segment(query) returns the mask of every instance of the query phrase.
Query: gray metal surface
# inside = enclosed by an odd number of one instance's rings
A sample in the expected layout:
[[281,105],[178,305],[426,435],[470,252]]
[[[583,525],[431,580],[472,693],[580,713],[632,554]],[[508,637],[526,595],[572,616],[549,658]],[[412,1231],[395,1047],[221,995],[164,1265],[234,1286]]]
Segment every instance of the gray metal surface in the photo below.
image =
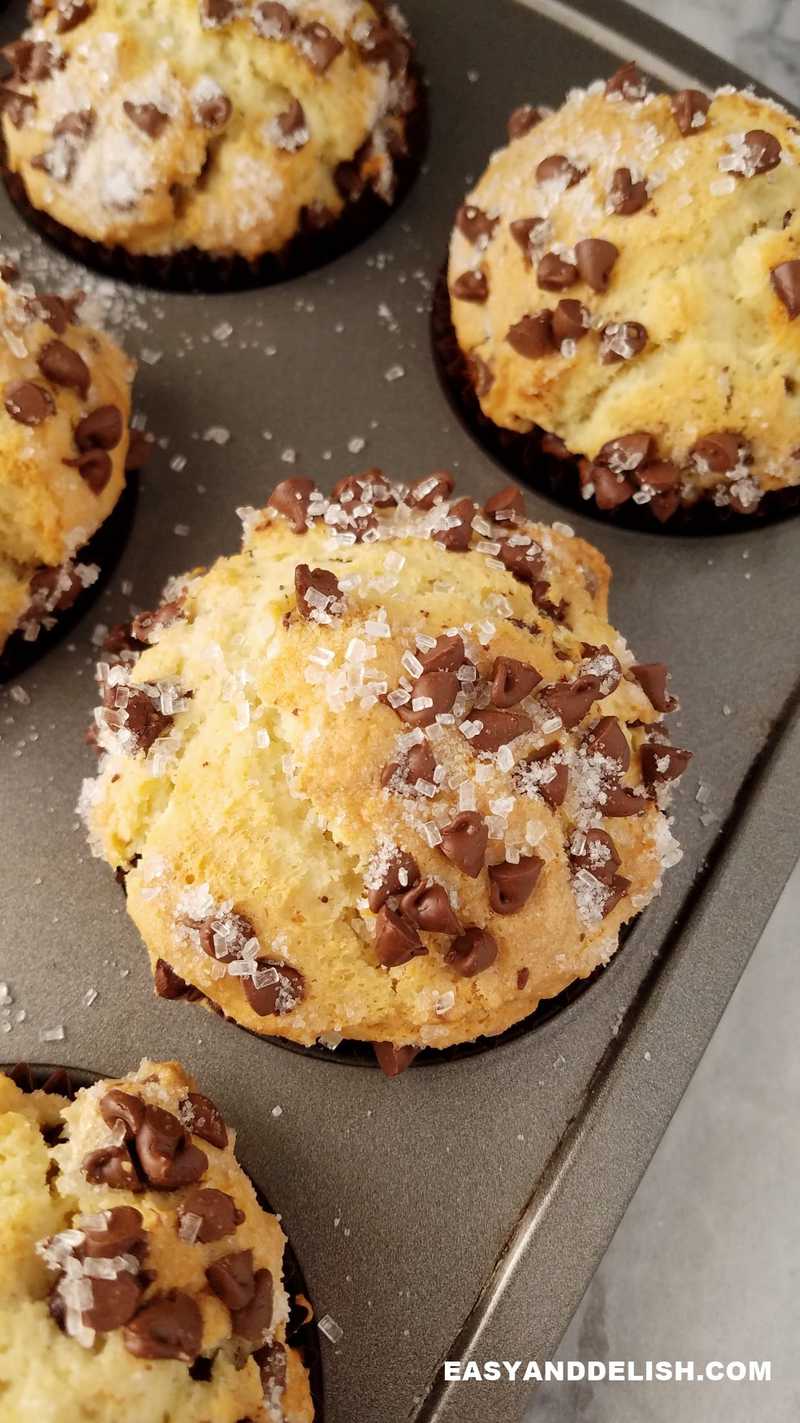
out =
[[[553,0],[526,9],[507,0],[404,0],[430,80],[433,132],[427,167],[404,206],[379,233],[336,264],[284,286],[226,297],[114,296],[110,306],[130,349],[144,355],[136,392],[151,427],[170,442],[144,473],[135,524],[110,589],[74,632],[19,680],[29,704],[4,693],[0,713],[3,807],[0,823],[0,911],[5,930],[0,962],[15,998],[1,1055],[79,1064],[109,1073],[126,1070],[143,1054],[180,1056],[238,1127],[242,1158],[282,1214],[321,1314],[330,1313],[345,1331],[338,1346],[324,1345],[328,1423],[512,1423],[525,1412],[526,1390],[438,1383],[443,1357],[542,1358],[557,1342],[707,1042],[797,854],[800,783],[798,560],[799,523],[791,521],[745,535],[691,539],[617,531],[529,493],[528,507],[538,518],[565,518],[602,548],[614,566],[613,616],[643,659],[668,659],[684,703],[673,734],[697,754],[676,801],[676,822],[686,855],[615,961],[590,991],[536,1032],[474,1058],[410,1071],[394,1083],[364,1068],[308,1059],[259,1041],[197,1008],[154,1000],[144,954],[107,867],[90,860],[74,811],[81,777],[93,771],[82,737],[93,703],[91,631],[153,601],[167,575],[237,546],[236,505],[262,503],[271,485],[294,469],[326,480],[373,462],[402,478],[450,464],[470,491],[484,496],[505,479],[452,416],[430,358],[427,308],[457,200],[502,134],[507,110],[525,98],[556,103],[565,88],[609,71],[636,46],[664,76],[717,84],[731,77],[731,69],[619,3],[586,8],[591,21]],[[82,271],[48,255],[2,202],[0,247],[21,246],[29,267],[86,285]],[[0,39],[13,35],[24,7],[14,2],[0,23]],[[40,1032],[60,1025],[66,1038],[40,1043]],[[215,427],[231,433],[224,445],[202,436]]]

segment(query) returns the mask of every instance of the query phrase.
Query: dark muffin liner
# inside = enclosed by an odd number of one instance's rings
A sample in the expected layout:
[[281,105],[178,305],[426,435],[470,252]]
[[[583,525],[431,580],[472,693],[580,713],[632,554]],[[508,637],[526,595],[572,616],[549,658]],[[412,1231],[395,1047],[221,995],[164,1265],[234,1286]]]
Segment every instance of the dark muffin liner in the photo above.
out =
[[755,512],[743,516],[728,506],[718,507],[709,496],[692,505],[680,505],[669,519],[660,523],[648,506],[634,503],[632,499],[612,510],[601,510],[594,499],[582,498],[576,457],[556,458],[541,448],[545,432],[537,427],[525,435],[497,426],[483,413],[469,371],[467,361],[459,346],[452,321],[446,270],[440,272],[433,298],[431,316],[431,338],[436,368],[443,388],[453,409],[482,448],[515,479],[572,512],[626,529],[653,534],[702,536],[748,533],[797,514],[800,509],[800,487],[766,492]]
[[[284,1251],[284,1285],[289,1301],[289,1318],[286,1331],[287,1344],[298,1351],[308,1374],[314,1409],[314,1423],[324,1423],[324,1391],[321,1349],[314,1313],[309,1320],[304,1300],[314,1309],[301,1266],[288,1239]],[[11,1077],[23,1091],[30,1092],[39,1089],[74,1100],[78,1091],[99,1082],[104,1075],[81,1068],[62,1067],[33,1063],[21,1062],[14,1065],[0,1065],[0,1073]],[[259,1205],[269,1214],[276,1215],[275,1210],[257,1184],[252,1182]]]
[[51,628],[42,627],[34,640],[26,640],[20,631],[13,632],[0,653],[0,686],[20,676],[72,631],[96,601],[108,583],[124,550],[132,526],[138,498],[138,475],[129,471],[126,477],[126,484],[114,508],[86,545],[76,553],[74,561],[97,565],[100,570],[97,580],[79,593],[74,603],[63,611],[47,615],[55,620]]
[[0,139],[0,173],[9,196],[26,223],[64,254],[105,276],[166,291],[185,293],[218,293],[267,286],[293,279],[325,265],[355,247],[380,228],[397,209],[414,183],[428,144],[428,112],[425,88],[419,66],[411,67],[417,95],[414,109],[408,114],[406,132],[407,153],[395,160],[396,189],[392,201],[387,203],[368,186],[357,200],[347,202],[340,216],[322,228],[309,221],[281,251],[250,260],[237,256],[217,256],[194,247],[168,254],[153,256],[134,255],[121,246],[110,247],[79,235],[30,202],[23,179],[8,167],[5,143]]

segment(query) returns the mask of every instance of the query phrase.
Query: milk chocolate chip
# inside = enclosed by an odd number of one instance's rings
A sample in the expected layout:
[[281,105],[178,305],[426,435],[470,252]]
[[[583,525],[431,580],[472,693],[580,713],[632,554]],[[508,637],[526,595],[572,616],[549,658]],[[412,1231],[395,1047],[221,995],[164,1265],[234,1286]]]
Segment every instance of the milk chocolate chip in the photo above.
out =
[[488,829],[481,815],[472,811],[465,811],[458,814],[450,824],[442,829],[442,841],[440,847],[443,854],[464,873],[471,878],[477,878],[483,866],[488,839]]
[[511,915],[521,911],[535,888],[545,861],[535,855],[523,857],[517,862],[506,861],[489,867],[488,874],[490,886],[490,903],[493,910],[502,915]]
[[488,931],[477,926],[470,926],[455,940],[445,956],[445,962],[461,976],[467,978],[473,977],[489,968],[496,960],[498,952],[496,941]]
[[174,1359],[191,1364],[198,1355],[202,1340],[202,1317],[196,1302],[186,1293],[175,1290],[150,1300],[124,1329],[123,1340],[128,1351],[136,1357],[146,1359]]
[[541,674],[531,665],[509,657],[500,656],[495,659],[491,674],[491,699],[494,706],[505,709],[513,706],[530,694],[541,681]]
[[316,486],[311,479],[299,477],[281,481],[274,489],[268,500],[268,506],[275,509],[291,523],[295,533],[300,534],[305,533],[307,526],[307,512],[311,497],[316,491]]
[[232,1197],[226,1193],[214,1188],[196,1188],[188,1192],[178,1207],[177,1218],[179,1227],[186,1217],[197,1217],[200,1223],[194,1240],[204,1244],[214,1242],[231,1235],[244,1220],[244,1215],[237,1207]]
[[417,930],[413,923],[385,905],[378,912],[375,935],[375,950],[379,961],[384,967],[391,968],[400,967],[415,958],[426,954],[427,950],[420,940]]

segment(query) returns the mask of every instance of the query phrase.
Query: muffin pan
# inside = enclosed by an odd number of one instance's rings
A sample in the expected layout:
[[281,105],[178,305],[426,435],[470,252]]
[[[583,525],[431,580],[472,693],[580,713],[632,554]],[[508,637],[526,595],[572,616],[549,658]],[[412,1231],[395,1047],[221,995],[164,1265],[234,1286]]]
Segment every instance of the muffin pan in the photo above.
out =
[[[691,1075],[797,855],[796,803],[800,794],[798,524],[792,519],[720,538],[631,532],[570,514],[575,530],[600,546],[613,566],[612,616],[642,657],[668,660],[683,703],[672,734],[696,756],[676,796],[675,817],[685,856],[608,969],[547,1022],[487,1051],[410,1070],[393,1083],[374,1071],[277,1049],[206,1013],[154,1000],[145,955],[106,867],[91,860],[74,812],[81,777],[94,769],[82,737],[94,702],[92,634],[153,602],[166,578],[238,544],[235,506],[261,504],[280,477],[308,472],[324,483],[375,462],[402,479],[450,464],[465,492],[484,498],[508,479],[453,417],[436,376],[429,338],[430,301],[457,203],[502,132],[508,109],[526,99],[547,102],[636,56],[657,83],[713,86],[746,78],[626,6],[607,0],[599,23],[591,5],[405,1],[430,83],[432,136],[427,165],[399,212],[374,236],[330,266],[270,289],[210,297],[170,296],[106,284],[48,251],[4,200],[0,209],[0,249],[19,250],[32,279],[85,287],[140,363],[136,402],[164,446],[143,472],[136,520],[111,587],[79,624],[3,694],[2,910],[6,927],[0,1026],[8,1024],[6,1056],[78,1060],[115,1073],[143,1054],[181,1057],[239,1126],[243,1156],[269,1187],[304,1266],[320,1317],[329,1314],[343,1332],[323,1341],[328,1423],[503,1423],[523,1417],[529,1396],[525,1387],[444,1384],[442,1358],[539,1358],[554,1348]],[[530,491],[526,503],[533,518],[564,519],[562,507]],[[21,28],[24,6],[14,0],[0,22],[3,42]]]

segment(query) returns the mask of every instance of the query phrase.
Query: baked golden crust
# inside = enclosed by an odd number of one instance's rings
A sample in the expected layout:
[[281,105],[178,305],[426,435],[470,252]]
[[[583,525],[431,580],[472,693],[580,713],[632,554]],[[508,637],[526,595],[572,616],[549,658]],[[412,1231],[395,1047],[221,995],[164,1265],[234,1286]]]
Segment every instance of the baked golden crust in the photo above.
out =
[[0,649],[12,631],[21,626],[26,636],[35,636],[39,624],[95,578],[97,570],[74,562],[74,556],[111,513],[124,487],[134,365],[107,335],[80,322],[76,302],[52,295],[37,297],[32,287],[8,285],[0,279],[0,624]]
[[[311,1423],[313,1412],[306,1372],[284,1343],[289,1304],[281,1281],[285,1238],[275,1217],[264,1212],[233,1154],[235,1136],[178,1063],[143,1062],[136,1073],[82,1090],[73,1103],[44,1091],[24,1093],[8,1078],[0,1076],[0,1190],[4,1204],[0,1234],[0,1384],[7,1423],[84,1423],[138,1423],[142,1417],[184,1423],[212,1417],[216,1423],[236,1423],[245,1416],[257,1423]],[[231,1312],[221,1260],[245,1252],[238,1287],[247,1294],[249,1268],[261,1282],[269,1271],[273,1305],[245,1336],[253,1321]],[[145,1127],[138,1126],[136,1171],[131,1171],[132,1190],[100,1180],[109,1152],[125,1152],[131,1122],[148,1114]],[[183,1139],[169,1167],[184,1183],[171,1185],[151,1144],[156,1130],[165,1141],[172,1126]],[[167,1302],[156,1328],[148,1325],[148,1312],[159,1299]],[[41,1132],[61,1127],[59,1145],[48,1145]],[[208,1365],[202,1372],[191,1368],[197,1358]]]
[[[104,704],[96,713],[96,735],[104,756],[99,778],[85,786],[83,801],[95,853],[127,871],[127,906],[149,950],[159,990],[176,997],[188,986],[245,1027],[305,1044],[338,1037],[441,1047],[501,1031],[612,955],[622,926],[658,892],[663,867],[677,857],[665,814],[667,774],[645,772],[668,698],[664,668],[635,673],[632,654],[607,619],[608,567],[600,554],[565,527],[529,524],[513,487],[480,513],[470,500],[451,499],[451,476],[436,475],[406,491],[373,472],[340,485],[330,501],[303,479],[284,482],[265,511],[247,511],[244,550],[171,588],[163,611],[134,624],[134,633],[153,642],[99,668]],[[415,886],[426,903],[404,898]]]
[[[778,105],[745,92],[648,94],[630,66],[610,82],[571,92],[557,112],[517,117],[509,145],[495,153],[459,214],[451,239],[449,271],[452,317],[460,349],[471,360],[482,411],[497,425],[523,433],[540,426],[589,463],[580,470],[585,494],[607,509],[633,497],[662,519],[704,494],[741,512],[752,512],[764,493],[800,483],[798,450],[800,331],[800,195],[797,121]],[[650,444],[618,447],[611,442],[642,432],[651,435]]]
[[[369,184],[389,202],[394,194],[394,159],[404,152],[407,116],[416,99],[409,71],[410,45],[400,16],[361,0],[266,0],[156,0],[145,6],[129,6],[121,0],[96,0],[80,6],[61,0],[41,5],[22,42],[7,51],[18,72],[5,91],[3,126],[9,170],[22,177],[30,203],[72,232],[110,248],[120,245],[133,255],[160,256],[194,248],[217,257],[239,256],[251,260],[283,250],[308,220],[319,226],[333,219]],[[65,24],[65,9],[71,5],[78,18]]]

